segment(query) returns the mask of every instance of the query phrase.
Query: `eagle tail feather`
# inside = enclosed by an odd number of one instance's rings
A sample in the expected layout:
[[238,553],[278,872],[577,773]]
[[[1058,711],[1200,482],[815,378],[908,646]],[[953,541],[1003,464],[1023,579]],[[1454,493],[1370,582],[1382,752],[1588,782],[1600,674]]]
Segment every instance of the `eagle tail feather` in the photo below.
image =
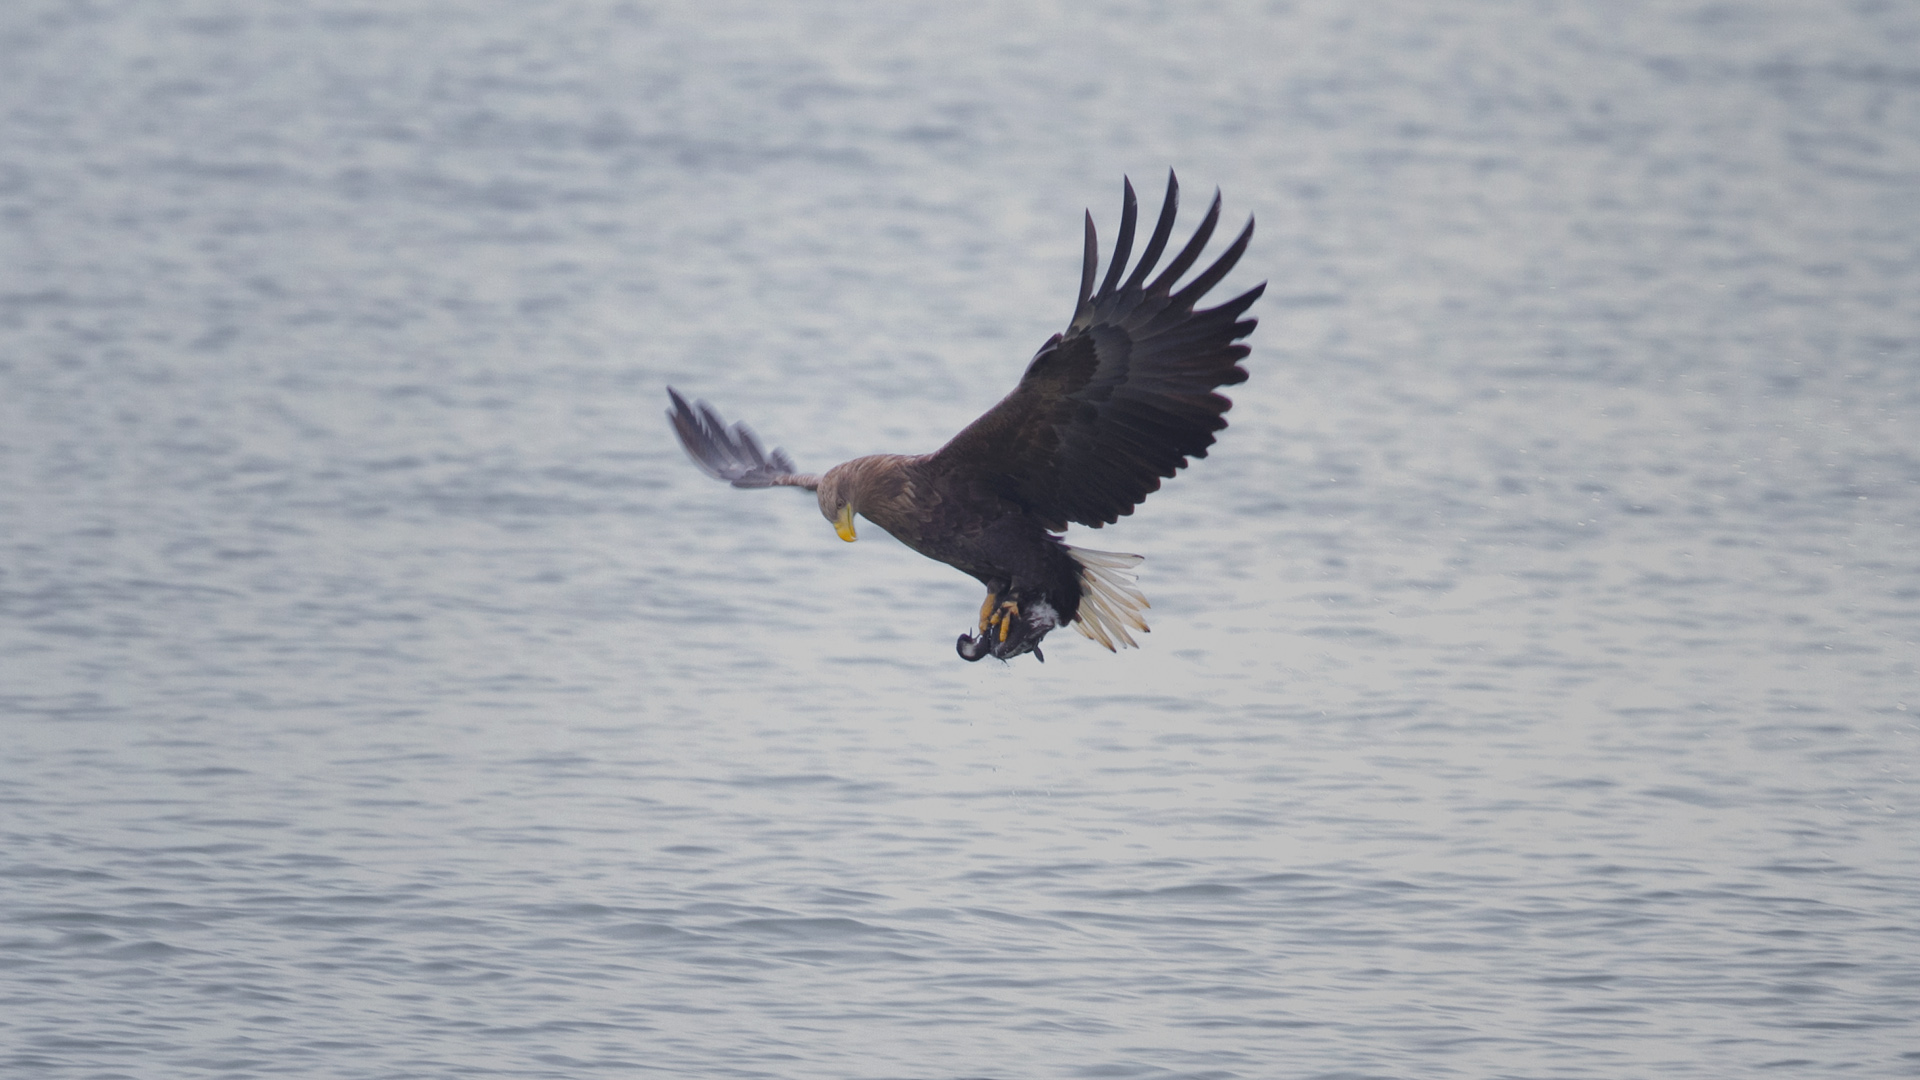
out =
[[1144,560],[1140,555],[1092,550],[1067,545],[1066,550],[1076,563],[1082,594],[1074,626],[1082,635],[1114,651],[1121,647],[1139,647],[1127,629],[1149,632],[1142,611],[1150,606],[1143,594],[1135,586],[1134,568]]

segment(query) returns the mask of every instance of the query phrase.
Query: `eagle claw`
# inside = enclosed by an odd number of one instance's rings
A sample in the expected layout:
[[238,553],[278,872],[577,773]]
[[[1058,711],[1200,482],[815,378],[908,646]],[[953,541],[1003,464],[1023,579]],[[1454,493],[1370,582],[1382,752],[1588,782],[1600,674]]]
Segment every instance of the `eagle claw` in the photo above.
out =
[[1002,599],[998,593],[990,593],[982,609],[978,634],[961,634],[956,641],[956,652],[971,663],[989,655],[1004,661],[1031,651],[1043,663],[1044,658],[1039,649],[1040,640],[1058,624],[1047,604],[1031,605],[1024,613],[1019,600],[1011,598]]

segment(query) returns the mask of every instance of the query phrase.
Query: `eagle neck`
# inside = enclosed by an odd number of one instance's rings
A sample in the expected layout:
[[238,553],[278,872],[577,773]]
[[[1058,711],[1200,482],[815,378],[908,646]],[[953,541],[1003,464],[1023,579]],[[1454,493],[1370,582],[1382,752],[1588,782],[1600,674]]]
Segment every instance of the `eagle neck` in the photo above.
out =
[[916,485],[914,465],[922,459],[903,455],[883,454],[856,459],[841,466],[847,473],[849,501],[855,511],[889,532],[904,539],[918,532],[917,500],[920,494]]

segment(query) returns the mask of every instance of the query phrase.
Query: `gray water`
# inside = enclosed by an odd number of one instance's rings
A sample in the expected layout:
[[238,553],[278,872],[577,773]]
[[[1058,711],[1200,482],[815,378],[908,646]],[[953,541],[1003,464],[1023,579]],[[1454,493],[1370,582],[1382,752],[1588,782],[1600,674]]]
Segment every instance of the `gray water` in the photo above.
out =
[[[977,5],[11,1],[0,19],[0,1072],[17,1077],[1660,1077],[1920,1074],[1920,8],[1904,3]],[[1268,280],[1246,384],[1217,451],[1087,546],[1142,553],[1154,632],[1119,657],[1062,632],[1044,664],[961,663],[951,643],[976,617],[977,585],[870,530],[843,546],[806,496],[727,490],[688,465],[661,419],[668,382],[750,423],[812,470],[862,452],[930,450],[999,396],[1072,308],[1083,206],[1111,237],[1124,173],[1152,204],[1171,165],[1196,205],[1218,184],[1229,224],[1258,215],[1256,244],[1220,294]]]

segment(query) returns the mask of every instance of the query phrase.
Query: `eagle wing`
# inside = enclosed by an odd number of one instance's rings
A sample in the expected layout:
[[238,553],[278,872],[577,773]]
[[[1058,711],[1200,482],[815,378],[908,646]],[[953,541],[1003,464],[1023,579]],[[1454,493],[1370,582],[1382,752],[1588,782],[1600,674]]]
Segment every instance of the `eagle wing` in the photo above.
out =
[[1087,217],[1083,276],[1076,308],[1067,331],[1050,339],[1036,354],[1014,391],[962,431],[934,456],[933,466],[987,484],[1058,532],[1072,522],[1097,527],[1118,520],[1195,457],[1204,457],[1232,403],[1214,389],[1243,382],[1249,374],[1236,363],[1251,351],[1237,341],[1254,331],[1256,320],[1239,318],[1264,291],[1264,283],[1214,308],[1196,311],[1193,306],[1233,268],[1251,240],[1253,220],[1213,264],[1176,292],[1172,286],[1196,261],[1219,220],[1219,193],[1189,242],[1151,283],[1146,283],[1170,238],[1178,203],[1178,180],[1171,174],[1157,225],[1137,265],[1122,282],[1135,232],[1137,201],[1129,180],[1125,183],[1123,214],[1112,260],[1097,292],[1092,288],[1100,254],[1090,213]]
[[741,488],[791,486],[814,490],[818,488],[818,478],[810,474],[798,474],[791,458],[780,447],[766,453],[750,429],[743,422],[728,426],[715,410],[702,401],[690,403],[669,386],[668,390],[673,406],[667,415],[683,447],[696,465],[709,475]]

